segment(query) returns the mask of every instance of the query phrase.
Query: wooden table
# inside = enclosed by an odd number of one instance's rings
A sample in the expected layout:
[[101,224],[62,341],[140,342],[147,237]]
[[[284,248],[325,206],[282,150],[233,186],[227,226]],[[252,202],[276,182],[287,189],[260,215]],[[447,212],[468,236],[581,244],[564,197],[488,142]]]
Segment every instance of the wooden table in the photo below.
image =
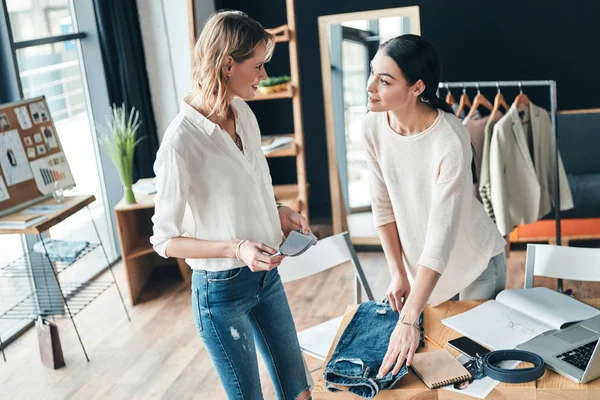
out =
[[[64,203],[58,203],[52,198],[40,202],[30,206],[31,207],[35,205],[55,205],[59,204],[65,207],[57,212],[47,214],[47,219],[27,228],[19,229],[0,229],[0,234],[21,234],[38,235],[46,231],[82,209],[95,201],[94,195],[81,195],[77,196],[66,196]],[[13,213],[18,215],[22,210]]]
[[[150,239],[153,227],[151,219],[154,213],[154,194],[135,194],[136,204],[127,204],[123,198],[114,208],[118,230],[122,259],[126,272],[129,289],[131,304],[134,305],[138,303],[144,287],[154,269],[155,263],[151,257],[155,254]],[[191,275],[191,268],[186,264],[184,259],[176,259],[182,278],[187,280]],[[141,179],[140,183],[150,181],[151,179]]]
[[[550,400],[567,399],[600,399],[600,379],[584,384],[578,384],[546,368],[546,374],[537,381],[520,384],[499,383],[493,391],[488,395],[487,399],[517,399],[521,400],[538,399]],[[482,303],[482,301],[450,301],[434,308],[427,306],[424,315],[424,328],[427,335],[454,355],[459,355],[456,351],[447,345],[447,341],[462,335],[441,324],[441,320],[468,310]],[[468,396],[442,389],[430,390],[424,385],[410,368],[409,373],[391,390],[381,392],[375,399],[422,399],[426,400],[445,399],[474,399]],[[360,397],[344,392],[333,393],[326,390],[322,376],[324,368],[331,356],[343,331],[350,321],[358,306],[354,305],[348,307],[345,313],[341,324],[314,388],[313,395],[314,400],[327,399],[335,400],[350,399],[359,399]],[[595,307],[600,309],[600,299],[582,300]],[[426,340],[426,346],[419,351],[435,351],[436,347]]]
[[[75,322],[65,294],[62,288],[54,262],[51,262],[47,251],[44,246],[45,256],[39,264],[34,264],[29,257],[28,252],[23,256],[27,258],[28,273],[32,283],[32,297],[37,303],[36,313],[39,309],[46,311],[44,316],[65,314],[65,309],[72,323],[85,356],[89,362],[89,358]],[[65,196],[64,202],[58,204],[53,197],[31,205],[27,208],[40,205],[62,205],[61,210],[51,213],[39,213],[47,216],[44,220],[27,228],[15,229],[0,229],[0,234],[23,234],[36,236],[42,241],[42,234],[95,201],[95,195],[80,195],[76,196]],[[118,290],[122,305],[128,319],[130,318],[116,281],[112,273],[113,282]],[[94,225],[99,245],[102,246],[101,239],[90,213],[90,220]],[[106,253],[103,249],[108,269],[112,268]],[[20,210],[12,214],[17,214],[24,210]],[[0,341],[0,349],[4,348]],[[52,274],[47,273],[52,270]]]

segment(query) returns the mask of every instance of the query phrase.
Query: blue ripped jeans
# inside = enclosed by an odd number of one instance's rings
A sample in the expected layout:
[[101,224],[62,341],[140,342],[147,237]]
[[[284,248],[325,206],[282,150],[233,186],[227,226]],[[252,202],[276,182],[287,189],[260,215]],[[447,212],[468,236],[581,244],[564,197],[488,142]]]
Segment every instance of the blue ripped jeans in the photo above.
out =
[[387,375],[380,379],[375,379],[385,356],[391,335],[397,323],[399,317],[397,312],[392,312],[391,308],[387,302],[379,302],[371,301],[360,304],[352,319],[344,331],[327,365],[323,376],[328,390],[333,392],[340,391],[346,391],[365,398],[373,398],[382,390],[390,389],[403,377],[408,373],[407,368],[404,364],[397,375],[392,375],[392,369]]
[[259,400],[263,398],[260,382],[256,350],[258,348],[270,374],[278,399],[293,400],[301,393],[309,388],[294,324],[283,286],[277,269],[267,272],[252,272],[247,266],[225,271],[215,272],[195,270],[192,276],[192,305],[195,324],[199,334],[217,371],[229,399]]

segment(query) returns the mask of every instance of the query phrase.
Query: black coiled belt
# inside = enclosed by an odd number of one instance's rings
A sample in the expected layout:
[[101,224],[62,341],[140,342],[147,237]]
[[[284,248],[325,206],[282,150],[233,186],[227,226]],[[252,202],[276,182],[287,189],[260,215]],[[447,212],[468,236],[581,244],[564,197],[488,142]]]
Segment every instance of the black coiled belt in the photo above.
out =
[[[467,368],[472,375],[474,379],[480,379],[486,376],[501,382],[512,383],[521,383],[534,381],[542,377],[545,371],[544,362],[543,358],[536,354],[531,352],[520,350],[501,350],[488,353],[482,357],[478,357],[468,363]],[[518,369],[504,369],[497,366],[500,362],[511,360],[529,362],[533,367]]]

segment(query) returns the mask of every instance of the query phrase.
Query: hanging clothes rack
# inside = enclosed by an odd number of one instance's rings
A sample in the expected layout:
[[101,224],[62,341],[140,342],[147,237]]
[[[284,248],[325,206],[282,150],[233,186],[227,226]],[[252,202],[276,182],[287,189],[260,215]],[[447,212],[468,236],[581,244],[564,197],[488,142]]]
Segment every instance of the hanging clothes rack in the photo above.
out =
[[[460,82],[442,82],[438,85],[440,89],[458,88],[483,88],[488,87],[492,88],[509,87],[518,88],[522,91],[522,87],[548,87],[550,99],[550,111],[552,130],[552,158],[554,177],[553,176],[555,190],[554,193],[554,204],[556,231],[556,244],[561,246],[560,201],[559,172],[558,153],[558,144],[557,125],[556,118],[557,112],[556,81],[552,80],[526,80],[522,81],[482,81]],[[558,291],[563,293],[563,280],[558,278]]]

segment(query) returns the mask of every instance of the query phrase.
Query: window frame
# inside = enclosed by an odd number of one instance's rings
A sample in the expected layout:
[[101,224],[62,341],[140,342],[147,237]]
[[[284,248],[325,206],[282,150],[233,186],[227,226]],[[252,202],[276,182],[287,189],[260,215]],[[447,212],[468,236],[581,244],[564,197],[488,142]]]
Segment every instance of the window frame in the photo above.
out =
[[[123,195],[118,172],[106,154],[100,150],[95,124],[96,116],[107,115],[110,111],[110,104],[93,0],[70,0],[71,11],[74,33],[65,34],[15,42],[12,32],[10,17],[5,0],[0,0],[0,78],[4,84],[0,86],[0,104],[17,101],[24,98],[17,57],[17,50],[37,46],[76,40],[81,62],[81,78],[86,87],[85,94],[96,161],[100,182],[104,212],[110,220],[108,227],[110,240],[104,246],[110,262],[114,264],[120,257],[120,252],[116,222],[113,208],[119,202]],[[24,320],[7,331],[10,337],[2,340],[3,347],[30,327],[35,321]],[[24,254],[37,241],[37,237],[29,235],[21,235],[22,250]]]

